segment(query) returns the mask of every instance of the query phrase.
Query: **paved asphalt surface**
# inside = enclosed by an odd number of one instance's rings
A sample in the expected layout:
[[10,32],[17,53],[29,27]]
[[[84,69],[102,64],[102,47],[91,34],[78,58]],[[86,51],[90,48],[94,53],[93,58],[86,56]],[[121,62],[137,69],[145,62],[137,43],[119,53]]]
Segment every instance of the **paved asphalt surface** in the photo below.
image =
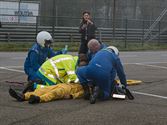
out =
[[17,52],[0,52],[0,125],[167,125],[167,51],[162,51],[152,52],[148,52],[121,52],[120,56],[123,62],[126,74],[128,79],[142,80],[143,82],[139,85],[129,86],[129,88],[134,94],[136,100],[112,100],[101,102],[98,101],[96,104],[91,105],[89,102],[82,99],[72,100],[62,100],[32,105],[25,102],[18,102],[14,99],[9,96],[8,91],[9,87],[11,86],[15,88],[19,91],[24,87],[22,85],[10,84],[4,81],[9,81],[26,82],[26,76],[23,71],[23,64],[25,57],[27,53]]

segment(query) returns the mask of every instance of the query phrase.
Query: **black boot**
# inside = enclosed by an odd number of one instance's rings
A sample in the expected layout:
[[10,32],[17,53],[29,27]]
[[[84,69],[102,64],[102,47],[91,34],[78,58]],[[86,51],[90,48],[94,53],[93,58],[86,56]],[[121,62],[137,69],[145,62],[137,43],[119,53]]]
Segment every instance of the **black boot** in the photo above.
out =
[[25,93],[29,91],[34,91],[33,85],[34,87],[34,82],[33,81],[29,81],[27,85],[25,87],[22,93],[24,94]]
[[99,95],[99,87],[95,86],[93,90],[93,92],[91,96],[90,97],[90,104],[95,104],[97,99]]
[[29,99],[29,104],[36,104],[40,102],[40,97],[39,96],[31,95]]
[[89,100],[90,96],[89,86],[88,85],[84,85],[83,87],[84,91],[84,98],[85,100]]
[[22,102],[22,101],[26,100],[24,98],[24,95],[20,93],[17,92],[11,88],[9,90],[9,95],[14,98],[18,101]]

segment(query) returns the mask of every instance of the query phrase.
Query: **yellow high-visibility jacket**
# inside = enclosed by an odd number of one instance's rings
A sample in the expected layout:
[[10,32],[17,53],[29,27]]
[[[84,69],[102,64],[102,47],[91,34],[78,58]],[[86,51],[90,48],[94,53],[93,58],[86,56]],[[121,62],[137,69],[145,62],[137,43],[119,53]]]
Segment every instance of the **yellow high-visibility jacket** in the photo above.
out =
[[[67,55],[63,54],[65,55],[61,54],[63,55],[58,55],[53,57],[42,64],[42,65],[39,69],[39,71],[42,75],[43,77],[44,75],[43,79],[45,79],[45,77],[50,81],[55,84],[62,83],[68,83],[72,82],[76,83],[79,82],[79,81],[75,72],[77,60],[71,55]],[[47,79],[46,81],[46,85],[50,85],[49,83],[47,84]]]
[[25,100],[29,100],[30,96],[32,95],[39,96],[40,98],[40,102],[47,102],[55,100],[68,98],[72,98],[74,99],[79,98],[83,96],[84,91],[81,85],[77,83],[63,83],[59,84],[50,86],[45,86],[47,87],[37,89],[33,92],[27,92],[24,94],[25,98]]

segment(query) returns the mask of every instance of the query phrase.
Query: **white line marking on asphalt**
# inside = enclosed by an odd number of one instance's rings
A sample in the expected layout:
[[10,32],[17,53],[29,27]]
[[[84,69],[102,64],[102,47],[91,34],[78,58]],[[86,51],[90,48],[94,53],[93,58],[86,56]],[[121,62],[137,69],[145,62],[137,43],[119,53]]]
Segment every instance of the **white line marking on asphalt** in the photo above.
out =
[[119,57],[137,57],[137,55],[122,55]]
[[141,62],[143,63],[139,62],[142,64],[166,64],[167,62]]
[[10,58],[13,59],[25,59],[25,57],[13,57],[15,58]]
[[154,97],[165,99],[167,99],[167,97],[153,94],[146,93],[134,91],[131,92],[137,94],[142,95]]
[[24,73],[24,71],[20,70],[12,69],[4,67],[0,67],[0,69],[3,69],[16,72]]
[[142,65],[147,64],[167,64],[167,62],[139,62],[141,63],[137,62],[135,63],[122,63],[126,65],[133,64],[144,64]]
[[151,67],[158,68],[167,69],[167,67],[163,66],[152,65],[148,65],[140,63],[136,63],[136,65],[137,65],[150,66]]
[[23,66],[6,66],[4,67],[11,68],[23,68]]

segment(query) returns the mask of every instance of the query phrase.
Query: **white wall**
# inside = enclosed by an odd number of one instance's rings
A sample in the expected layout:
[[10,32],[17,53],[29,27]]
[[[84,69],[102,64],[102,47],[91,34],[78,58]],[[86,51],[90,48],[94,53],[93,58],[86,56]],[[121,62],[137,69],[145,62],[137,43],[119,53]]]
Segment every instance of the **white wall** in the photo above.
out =
[[34,16],[38,16],[39,12],[39,3],[34,3],[26,2],[28,3],[24,2],[23,3],[15,2],[10,2],[0,1],[0,21],[3,22],[14,22],[18,23],[16,22],[25,23],[36,23],[36,17]]

